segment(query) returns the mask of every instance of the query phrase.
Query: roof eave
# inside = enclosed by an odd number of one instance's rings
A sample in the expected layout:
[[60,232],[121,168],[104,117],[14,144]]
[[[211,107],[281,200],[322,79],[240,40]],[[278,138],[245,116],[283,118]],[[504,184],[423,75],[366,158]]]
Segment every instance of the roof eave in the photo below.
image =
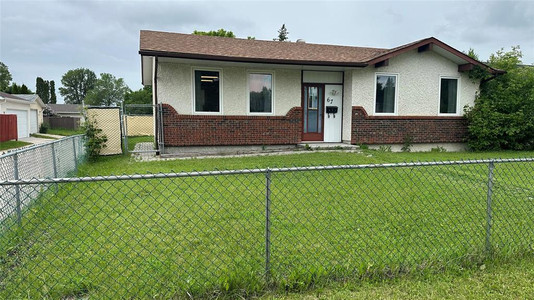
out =
[[343,62],[321,61],[299,60],[273,59],[252,58],[244,57],[221,56],[200,54],[184,53],[160,51],[148,50],[140,50],[139,54],[143,56],[154,56],[174,58],[192,59],[218,61],[248,63],[280,64],[287,65],[298,65],[321,66],[351,67],[355,67],[359,68],[368,66],[368,63],[356,62]]
[[431,38],[424,39],[417,43],[411,44],[405,47],[402,47],[394,51],[381,55],[375,57],[366,62],[369,65],[377,63],[388,59],[429,44],[434,44],[439,47],[463,59],[469,63],[482,67],[488,70],[491,74],[498,75],[506,73],[505,71],[501,70],[495,69],[463,53],[433,37],[429,37]]

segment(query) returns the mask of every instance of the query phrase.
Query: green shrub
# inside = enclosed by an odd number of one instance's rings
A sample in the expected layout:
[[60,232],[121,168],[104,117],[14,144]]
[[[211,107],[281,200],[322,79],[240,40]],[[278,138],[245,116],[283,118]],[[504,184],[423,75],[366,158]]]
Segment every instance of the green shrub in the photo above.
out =
[[480,92],[475,101],[474,107],[466,107],[464,111],[469,123],[468,146],[474,150],[534,150],[534,67],[526,66],[520,66],[522,54],[518,47],[512,47],[511,51],[505,53],[502,49],[491,55],[489,64],[495,68],[504,70],[508,73],[481,83]]
[[43,133],[44,134],[48,132],[49,126],[48,124],[43,122],[43,124],[42,122],[39,128],[39,133]]
[[101,135],[102,129],[98,128],[96,120],[91,120],[90,118],[86,118],[86,122],[81,126],[84,131],[86,139],[85,143],[86,151],[89,159],[92,160],[96,159],[100,154],[101,150],[106,147],[107,136],[102,134]]

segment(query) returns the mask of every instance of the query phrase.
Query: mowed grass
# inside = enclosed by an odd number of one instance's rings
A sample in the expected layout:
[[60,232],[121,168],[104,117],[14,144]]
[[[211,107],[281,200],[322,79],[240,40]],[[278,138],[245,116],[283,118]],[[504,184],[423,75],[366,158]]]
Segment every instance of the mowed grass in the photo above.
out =
[[[485,239],[486,225],[487,165],[455,165],[433,167],[321,171],[271,174],[271,245],[270,285],[265,284],[265,175],[261,174],[59,184],[58,192],[49,188],[25,213],[21,230],[6,230],[0,240],[1,275],[0,298],[66,298],[70,297],[119,298],[164,298],[195,296],[248,296],[263,294],[266,290],[285,291],[300,291],[332,282],[389,277],[405,274],[478,266],[487,261]],[[532,157],[533,152],[471,153],[408,153],[398,154],[367,151],[361,153],[310,153],[285,156],[180,160],[162,162],[134,163],[126,156],[108,157],[80,167],[80,176],[113,174],[247,168],[275,166],[378,163],[420,160],[447,160],[498,157]],[[532,250],[534,220],[532,163],[496,164],[493,209],[492,247],[495,258],[519,256]]]
[[29,145],[31,145],[31,143],[20,141],[6,141],[4,142],[0,142],[0,150],[7,150],[21,147]]
[[53,128],[55,129],[49,128],[46,133],[49,134],[57,135],[68,136],[82,134],[84,133],[82,129],[72,130],[74,129],[57,128]]

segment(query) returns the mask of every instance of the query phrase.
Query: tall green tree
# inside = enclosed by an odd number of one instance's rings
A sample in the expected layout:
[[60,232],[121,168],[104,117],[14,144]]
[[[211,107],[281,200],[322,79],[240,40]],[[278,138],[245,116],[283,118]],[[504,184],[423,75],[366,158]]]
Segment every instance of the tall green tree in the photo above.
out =
[[4,63],[0,61],[0,91],[6,91],[9,86],[11,81],[12,81],[12,76],[8,68]]
[[82,104],[88,92],[94,88],[97,78],[94,72],[88,69],[84,68],[77,68],[79,69],[70,70],[66,72],[63,76],[61,80],[63,87],[59,87],[59,92],[64,98],[65,103],[70,104]]
[[193,34],[197,35],[214,36],[225,37],[234,38],[236,37],[234,33],[231,31],[226,31],[226,30],[221,28],[221,29],[214,31],[215,30],[209,31],[202,31],[194,30]]
[[[507,73],[482,82],[479,95],[475,101],[474,107],[465,108],[466,116],[469,122],[469,130],[468,143],[473,150],[499,150],[503,149],[524,150],[534,150],[534,67],[520,65],[522,54],[518,45],[507,52],[502,49],[491,55],[488,64],[492,67],[506,71]],[[484,79],[489,77],[485,74]]]
[[288,34],[290,33],[286,30],[288,29],[284,26],[286,25],[284,23],[281,28],[278,31],[278,37],[272,40],[279,41],[289,41]]
[[6,93],[13,94],[33,94],[33,92],[24,84],[20,85],[20,86],[15,83],[12,83],[5,91]]
[[55,89],[55,82],[56,81],[52,80],[49,82],[50,92],[50,101],[49,103],[55,104],[57,103],[57,99]]
[[90,90],[87,94],[85,98],[85,102],[87,105],[106,106],[110,106],[119,105],[124,100],[125,94],[129,92],[130,90],[124,82],[123,78],[116,78],[112,74],[106,73],[101,73],[100,78],[96,80],[94,88]]
[[44,80],[40,77],[36,77],[36,93],[41,99],[44,103],[49,103],[50,101],[50,91],[49,82]]
[[[124,107],[125,113],[130,114],[152,114],[152,106],[147,106],[152,104],[152,86],[145,86],[137,91],[130,91],[125,94],[124,101]],[[140,107],[128,106],[131,105],[135,105],[138,104],[144,104],[148,107]]]

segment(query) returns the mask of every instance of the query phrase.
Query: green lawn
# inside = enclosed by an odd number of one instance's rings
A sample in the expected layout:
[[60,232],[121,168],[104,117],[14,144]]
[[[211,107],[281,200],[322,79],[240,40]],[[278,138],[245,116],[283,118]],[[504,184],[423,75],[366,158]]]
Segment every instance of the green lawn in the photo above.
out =
[[6,141],[4,142],[0,142],[0,150],[5,150],[17,148],[29,145],[31,145],[31,143],[19,141]]
[[41,134],[31,134],[32,137],[40,138],[49,139],[56,139],[56,138],[49,136]]
[[49,134],[57,135],[68,136],[82,134],[84,133],[82,129],[74,130],[70,129],[58,128],[50,129],[52,128],[48,129],[46,133]]
[[[474,274],[480,265],[531,253],[534,240],[533,163],[496,164],[493,200],[492,257],[488,257],[485,246],[487,179],[488,165],[462,165],[410,168],[318,171],[271,174],[271,245],[270,286],[265,286],[265,174],[260,174],[59,184],[57,194],[54,188],[42,193],[33,206],[25,212],[21,230],[8,230],[13,219],[0,224],[4,231],[0,244],[0,298],[63,298],[88,296],[92,298],[166,298],[191,296],[230,297],[260,295],[273,289],[277,293],[313,290],[311,297],[319,293],[340,298],[388,295],[388,288],[374,282],[382,278],[396,277],[389,291],[396,293],[396,285],[418,285],[418,274],[442,274],[430,280],[448,279],[465,269]],[[388,162],[475,159],[497,157],[534,157],[534,152],[466,153],[395,153],[365,151],[361,153],[318,152],[281,156],[199,159],[138,163],[126,156],[104,157],[93,163],[80,166],[78,175],[141,174],[162,172],[266,167],[384,163]],[[21,188],[23,196],[45,187]],[[365,291],[358,295],[360,285]]]
[[498,260],[490,261],[476,268],[471,268],[453,272],[445,272],[430,274],[420,274],[375,281],[350,281],[339,283],[331,283],[327,286],[317,287],[307,292],[283,294],[277,293],[268,293],[261,299],[304,299],[308,300],[315,299],[486,299],[490,300],[497,299],[531,299],[534,294],[534,257],[532,253],[527,256],[507,261]]

